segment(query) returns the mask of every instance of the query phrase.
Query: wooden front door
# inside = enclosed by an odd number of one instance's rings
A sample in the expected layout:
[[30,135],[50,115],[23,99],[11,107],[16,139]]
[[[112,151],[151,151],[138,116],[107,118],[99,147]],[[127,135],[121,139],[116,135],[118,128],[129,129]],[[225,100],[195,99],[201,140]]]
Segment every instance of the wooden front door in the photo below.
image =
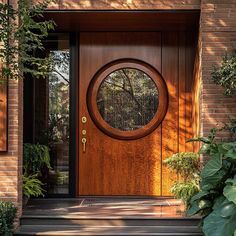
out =
[[81,32],[79,41],[80,45],[79,54],[79,99],[78,120],[79,128],[78,143],[79,147],[77,196],[88,196],[165,196],[170,195],[170,187],[175,178],[162,163],[164,159],[175,152],[188,150],[192,148],[185,145],[185,140],[191,136],[190,122],[192,73],[193,55],[188,33],[182,32]]

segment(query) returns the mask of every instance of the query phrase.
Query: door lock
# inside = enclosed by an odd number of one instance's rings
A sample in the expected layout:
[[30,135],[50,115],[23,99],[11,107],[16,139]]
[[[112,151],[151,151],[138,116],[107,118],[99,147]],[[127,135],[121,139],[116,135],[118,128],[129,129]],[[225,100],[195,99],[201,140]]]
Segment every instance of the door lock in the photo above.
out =
[[84,123],[84,125],[87,121],[87,119],[84,115],[82,118],[82,123]]

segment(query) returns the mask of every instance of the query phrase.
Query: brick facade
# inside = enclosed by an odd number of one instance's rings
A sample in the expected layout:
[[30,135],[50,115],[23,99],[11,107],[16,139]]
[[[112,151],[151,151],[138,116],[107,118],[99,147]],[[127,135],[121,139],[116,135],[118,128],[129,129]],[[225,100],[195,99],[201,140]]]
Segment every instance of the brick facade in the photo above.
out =
[[[112,0],[60,0],[58,4],[52,3],[49,9],[72,10],[89,10],[93,9],[118,10],[138,10],[142,9],[161,10],[165,9],[170,10],[181,10],[201,9],[199,44],[199,57],[196,61],[195,70],[196,79],[201,76],[201,80],[196,80],[196,84],[194,94],[194,100],[197,105],[193,112],[194,119],[198,120],[198,114],[200,114],[200,121],[198,127],[195,127],[195,133],[201,132],[202,135],[207,135],[211,127],[228,121],[228,117],[236,117],[236,98],[228,97],[227,99],[223,94],[223,89],[210,81],[210,75],[213,64],[219,64],[223,55],[236,45],[236,0],[141,0]],[[22,96],[23,90],[21,81],[10,81],[8,89],[8,152],[0,153],[0,199],[10,200],[16,203],[19,207],[19,215],[21,214],[22,190],[21,173],[22,175],[22,155],[23,105]]]
[[[17,215],[20,216],[22,212],[22,162],[23,140],[23,84],[21,80],[10,80],[8,83],[8,101],[7,105],[8,109],[8,129],[7,127],[8,135],[8,147],[7,152],[0,152],[0,200],[7,201],[11,201],[15,203],[18,207]],[[18,8],[15,0],[10,0],[9,3],[13,5],[14,8]],[[0,2],[6,2],[5,0]],[[17,24],[17,21],[13,23]]]
[[[201,56],[202,72],[201,105],[201,134],[207,135],[210,129],[216,125],[221,126],[224,122],[228,122],[230,118],[236,117],[236,97],[225,97],[223,94],[223,90],[220,86],[216,85],[210,80],[210,75],[214,64],[215,65],[219,65],[225,53],[230,51],[234,47],[236,47],[236,0],[202,0],[201,4],[200,37],[202,44]],[[222,138],[227,138],[227,134],[222,134]]]

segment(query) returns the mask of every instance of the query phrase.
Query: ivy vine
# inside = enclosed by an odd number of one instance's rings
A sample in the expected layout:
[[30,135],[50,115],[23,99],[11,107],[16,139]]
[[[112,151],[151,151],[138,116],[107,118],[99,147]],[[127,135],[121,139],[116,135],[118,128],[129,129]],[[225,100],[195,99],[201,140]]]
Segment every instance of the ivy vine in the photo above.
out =
[[51,0],[44,0],[43,2],[36,4],[32,4],[30,0],[18,0],[18,9],[14,9],[13,6],[5,3],[0,3],[0,66],[0,80],[2,81],[8,79],[16,79],[23,78],[23,75],[28,74],[35,78],[46,78],[50,70],[50,57],[45,55],[41,57],[38,55],[43,54],[44,48],[43,41],[48,35],[49,31],[54,29],[55,23],[51,20],[48,21],[43,19],[43,13]]

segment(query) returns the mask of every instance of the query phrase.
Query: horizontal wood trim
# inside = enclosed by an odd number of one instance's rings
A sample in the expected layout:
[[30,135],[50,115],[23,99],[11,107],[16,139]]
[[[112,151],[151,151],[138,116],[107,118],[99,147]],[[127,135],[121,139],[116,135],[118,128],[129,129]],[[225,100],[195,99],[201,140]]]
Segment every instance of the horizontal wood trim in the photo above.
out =
[[51,20],[52,19],[56,22],[56,31],[82,31],[86,32],[91,31],[112,31],[110,32],[119,31],[147,31],[184,31],[198,29],[200,12],[197,10],[193,10],[191,11],[47,11],[45,14],[45,19]]

